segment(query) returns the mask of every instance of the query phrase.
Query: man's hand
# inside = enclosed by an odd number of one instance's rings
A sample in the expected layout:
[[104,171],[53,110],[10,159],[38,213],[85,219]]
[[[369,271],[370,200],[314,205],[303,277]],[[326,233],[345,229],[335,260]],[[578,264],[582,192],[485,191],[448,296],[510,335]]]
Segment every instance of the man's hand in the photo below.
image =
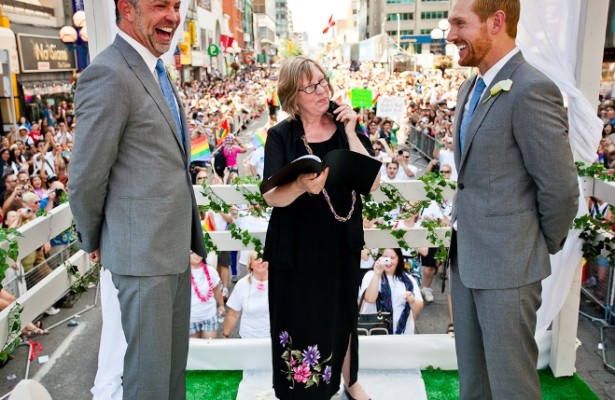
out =
[[91,262],[98,263],[100,263],[100,249],[96,249],[95,251],[89,254],[89,258]]

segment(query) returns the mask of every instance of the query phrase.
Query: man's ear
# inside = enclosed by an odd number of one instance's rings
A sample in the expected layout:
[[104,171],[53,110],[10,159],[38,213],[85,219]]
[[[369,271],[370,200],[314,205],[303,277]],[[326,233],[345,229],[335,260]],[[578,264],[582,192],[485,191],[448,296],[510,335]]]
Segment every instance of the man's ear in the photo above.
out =
[[506,15],[502,10],[498,10],[493,14],[489,17],[488,21],[489,33],[495,35],[502,31],[505,31],[506,27]]
[[131,2],[132,1],[126,0],[118,0],[118,4],[117,7],[122,19],[124,19],[130,22],[134,21],[135,12],[135,8]]

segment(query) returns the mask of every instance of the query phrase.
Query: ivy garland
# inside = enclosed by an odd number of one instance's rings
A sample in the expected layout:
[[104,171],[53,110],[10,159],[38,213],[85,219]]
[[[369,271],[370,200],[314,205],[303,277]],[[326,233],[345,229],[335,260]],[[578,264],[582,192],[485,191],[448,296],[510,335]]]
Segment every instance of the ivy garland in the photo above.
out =
[[[579,237],[583,242],[582,249],[583,257],[588,260],[594,260],[602,254],[604,254],[608,260],[610,266],[615,266],[615,237],[602,234],[613,231],[613,222],[605,221],[600,214],[597,219],[589,214],[579,217],[575,218],[573,222],[573,229],[580,229]],[[614,182],[615,178],[610,171],[606,170],[604,166],[600,164],[592,164],[586,167],[584,162],[576,162],[577,170],[579,176],[587,176],[607,182]],[[609,204],[610,213],[615,213],[615,208]]]
[[[364,196],[363,217],[370,220],[383,219],[386,223],[378,226],[379,229],[388,230],[396,238],[400,248],[408,250],[410,249],[404,238],[408,230],[392,228],[390,212],[404,205],[408,202],[393,185],[382,183],[380,189],[389,200],[381,202],[374,201],[371,195]],[[442,194],[447,186],[453,189],[457,188],[455,183],[447,180],[437,173],[429,173],[418,179],[423,182],[428,200],[419,201],[408,211],[400,216],[402,217],[419,212],[430,205],[430,201],[435,201],[441,205],[444,201]],[[251,211],[261,217],[269,208],[259,192],[251,192],[241,185],[250,184],[260,185],[260,181],[253,177],[243,177],[234,179],[235,189],[242,193],[248,204],[254,206]],[[443,239],[436,233],[436,229],[443,226],[440,221],[423,221],[421,226],[428,230],[427,237],[434,246],[438,248],[435,258],[444,262],[448,255],[448,249]],[[219,213],[229,213],[230,207],[207,186],[203,185],[202,195],[209,200],[209,205],[200,206],[200,210],[206,212],[210,210]],[[251,243],[258,254],[262,256],[263,244],[259,239],[252,236],[249,232],[238,227],[233,222],[228,228],[232,237],[241,241],[244,247]],[[213,251],[218,251],[208,232],[204,233],[204,241],[207,248]],[[450,230],[445,236],[446,239],[451,236]]]
[[88,291],[88,287],[92,284],[97,284],[99,280],[99,272],[101,267],[101,263],[95,263],[90,269],[89,273],[83,275],[79,274],[78,267],[67,261],[66,260],[65,267],[68,275],[75,278],[75,282],[71,285],[68,292],[68,296],[75,302],[84,293]]
[[[0,243],[6,242],[8,245],[8,251],[0,246],[0,290],[3,288],[1,283],[4,279],[8,268],[11,268],[7,260],[17,260],[19,253],[19,246],[16,239],[23,236],[17,229],[13,228],[6,229],[0,228]],[[6,343],[0,354],[0,361],[6,362],[11,354],[15,351],[15,348],[21,344],[21,313],[23,306],[16,302],[9,313],[8,320],[8,334]]]
[[0,361],[3,363],[7,361],[9,357],[22,342],[21,335],[22,324],[21,319],[21,313],[24,307],[20,304],[16,302],[9,312],[8,319],[8,330],[9,330],[6,343],[0,354]]

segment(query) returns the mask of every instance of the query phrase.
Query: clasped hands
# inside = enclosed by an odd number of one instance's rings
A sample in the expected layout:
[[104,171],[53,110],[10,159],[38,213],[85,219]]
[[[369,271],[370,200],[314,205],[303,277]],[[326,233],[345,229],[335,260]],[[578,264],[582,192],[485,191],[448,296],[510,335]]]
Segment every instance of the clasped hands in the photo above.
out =
[[319,174],[316,173],[302,174],[298,176],[296,181],[299,188],[301,191],[316,195],[320,193],[324,188],[329,172],[329,168],[327,167]]

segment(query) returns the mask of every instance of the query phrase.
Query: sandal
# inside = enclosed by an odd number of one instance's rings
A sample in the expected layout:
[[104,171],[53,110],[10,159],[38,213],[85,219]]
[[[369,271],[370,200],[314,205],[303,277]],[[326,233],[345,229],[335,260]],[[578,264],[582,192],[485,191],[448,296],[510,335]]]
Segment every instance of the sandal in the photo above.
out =
[[42,321],[37,321],[37,322],[32,325],[34,325],[34,329],[27,329],[26,332],[26,336],[29,337],[33,337],[50,334],[48,330],[43,328],[43,326]]
[[447,329],[447,334],[455,335],[454,334],[454,327],[453,323],[449,323]]

